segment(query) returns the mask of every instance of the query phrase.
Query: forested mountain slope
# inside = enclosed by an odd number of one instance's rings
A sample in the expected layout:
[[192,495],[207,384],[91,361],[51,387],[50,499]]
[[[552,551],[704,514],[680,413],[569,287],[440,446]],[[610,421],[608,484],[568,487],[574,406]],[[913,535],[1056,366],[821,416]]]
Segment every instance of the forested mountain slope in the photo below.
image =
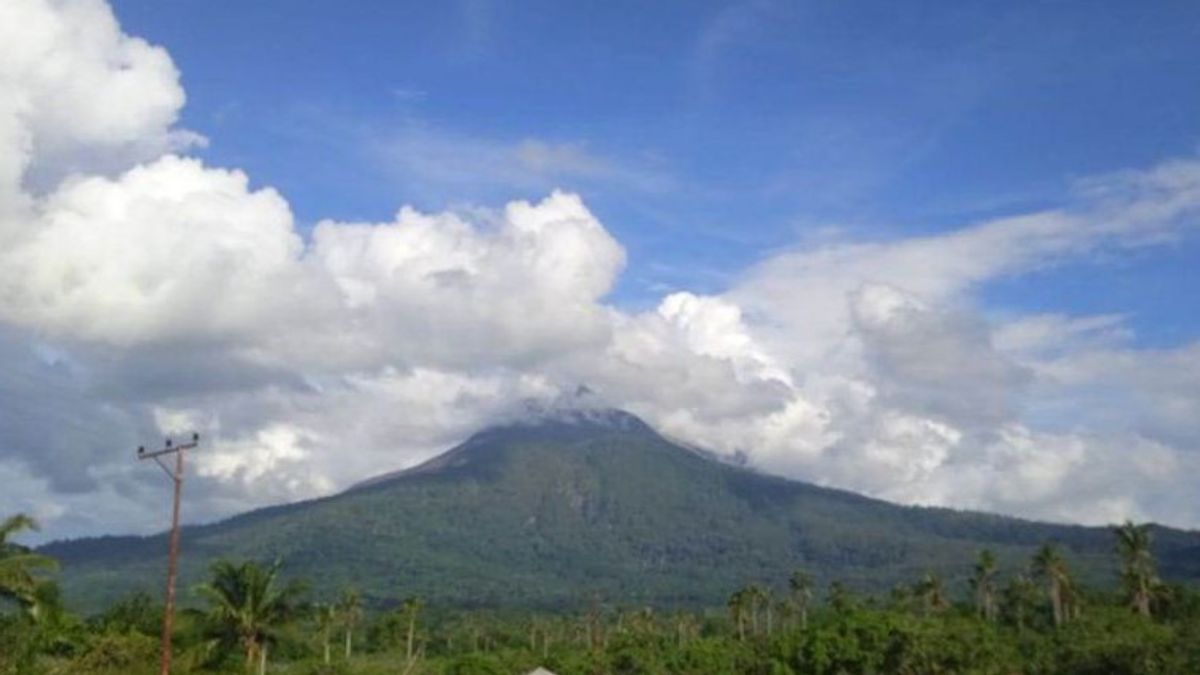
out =
[[[864,590],[884,590],[932,571],[960,585],[980,548],[993,548],[1005,573],[1024,569],[1036,546],[1050,539],[1060,543],[1085,582],[1113,584],[1116,566],[1110,529],[1045,524],[986,514],[900,506],[849,493],[764,475],[716,461],[664,439],[637,418],[617,410],[557,417],[487,430],[421,467],[381,477],[333,497],[258,510],[214,524],[183,529],[182,589],[200,580],[211,561],[221,558],[283,559],[287,574],[310,579],[319,597],[352,585],[377,604],[417,594],[430,602],[466,606],[565,606],[582,604],[597,593],[616,603],[720,604],[735,587],[754,581],[780,586],[794,568],[806,568],[821,584],[837,579]],[[164,575],[166,540],[159,537],[108,537],[51,543],[41,550],[61,560],[65,596],[91,609],[139,587],[158,593]],[[1156,528],[1154,534],[1163,577],[1177,580],[1200,580],[1200,533]]]

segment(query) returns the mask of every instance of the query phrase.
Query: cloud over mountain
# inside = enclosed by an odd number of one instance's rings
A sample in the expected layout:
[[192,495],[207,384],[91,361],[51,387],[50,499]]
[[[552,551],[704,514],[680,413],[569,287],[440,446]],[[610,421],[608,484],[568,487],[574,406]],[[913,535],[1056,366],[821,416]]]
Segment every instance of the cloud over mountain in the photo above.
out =
[[[747,457],[766,470],[906,502],[993,509],[1022,515],[1096,522],[1132,517],[1200,527],[1200,507],[1191,495],[1200,451],[1200,379],[1196,344],[1155,350],[1134,347],[1120,317],[1048,316],[993,317],[978,295],[987,283],[1101,255],[1116,255],[1193,235],[1200,213],[1200,161],[1189,159],[1083,181],[1059,208],[967,225],[949,233],[885,241],[831,241],[778,252],[758,263],[722,294],[673,293],[649,311],[631,312],[606,299],[627,262],[624,250],[578,195],[557,190],[539,201],[434,213],[402,207],[391,222],[321,221],[310,231],[298,226],[284,195],[236,169],[211,167],[186,152],[203,138],[176,125],[185,97],[168,52],[122,32],[102,1],[13,0],[0,9],[0,473],[14,489],[0,497],[0,510],[33,509],[59,534],[158,526],[159,476],[132,462],[131,448],[163,433],[196,429],[206,436],[188,498],[192,518],[209,518],[263,503],[325,494],[382,471],[419,462],[491,421],[517,414],[524,399],[552,399],[582,383],[684,441]],[[541,163],[573,158],[537,147]]]

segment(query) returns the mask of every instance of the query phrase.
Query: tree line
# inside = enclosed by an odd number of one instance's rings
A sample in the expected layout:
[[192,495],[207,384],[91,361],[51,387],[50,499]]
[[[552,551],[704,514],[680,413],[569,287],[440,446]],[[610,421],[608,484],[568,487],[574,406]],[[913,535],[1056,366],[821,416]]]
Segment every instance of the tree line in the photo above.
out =
[[[938,574],[928,573],[883,595],[862,595],[837,580],[822,589],[804,569],[784,580],[762,580],[732,591],[724,607],[671,609],[622,606],[593,595],[572,611],[536,613],[488,609],[427,608],[418,597],[399,602],[365,598],[351,588],[330,599],[312,599],[304,581],[285,578],[281,561],[218,561],[211,566],[207,580],[190,591],[195,603],[178,612],[175,635],[177,673],[515,673],[545,666],[558,673],[764,673],[1167,673],[1200,672],[1200,594],[1193,588],[1165,583],[1157,576],[1149,526],[1127,523],[1113,529],[1120,584],[1108,589],[1084,587],[1074,579],[1067,554],[1052,542],[1040,547],[1025,568],[1003,579],[995,554],[982,550],[970,570],[967,594],[956,596]],[[66,610],[53,575],[56,562],[14,542],[13,537],[37,524],[20,514],[0,524],[0,673],[154,673],[162,607],[150,594],[133,594],[95,616],[81,617]]]

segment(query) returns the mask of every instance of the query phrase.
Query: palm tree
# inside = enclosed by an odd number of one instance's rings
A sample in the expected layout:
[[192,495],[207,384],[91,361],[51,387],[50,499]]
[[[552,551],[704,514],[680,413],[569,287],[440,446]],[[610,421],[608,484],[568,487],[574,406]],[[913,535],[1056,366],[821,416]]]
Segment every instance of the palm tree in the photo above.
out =
[[695,616],[689,612],[682,611],[675,614],[675,623],[677,639],[677,648],[682,649],[686,644],[688,640],[692,638],[699,628]]
[[67,610],[63,603],[60,586],[52,580],[39,580],[33,594],[32,602],[26,609],[27,616],[39,627],[40,636],[39,641],[43,649],[54,651],[72,648],[75,637],[76,620]]
[[834,580],[829,586],[827,602],[836,614],[844,614],[852,608],[854,603],[853,597],[849,589],[840,581]]
[[813,583],[811,577],[806,573],[800,570],[795,570],[789,579],[789,586],[794,605],[800,616],[802,630],[807,628],[808,609],[813,596]]
[[752,584],[746,588],[750,610],[752,634],[759,635],[759,613],[760,607],[766,607],[769,614],[769,594],[766,589],[757,584]]
[[915,594],[914,587],[903,583],[896,583],[889,592],[888,601],[889,608],[903,612],[911,612],[914,606]]
[[590,650],[597,654],[606,645],[606,639],[603,633],[603,610],[599,593],[595,593],[592,597],[585,626],[587,641]]
[[637,637],[642,638],[653,635],[656,629],[656,621],[654,611],[652,607],[647,606],[630,612],[629,619],[630,632]]
[[739,638],[739,640],[744,641],[745,635],[745,614],[748,603],[748,599],[747,590],[743,588],[733,593],[728,600],[727,605],[730,611],[732,619],[736,626]]
[[1033,607],[1037,601],[1038,593],[1036,586],[1028,577],[1023,574],[1019,574],[1011,579],[1003,591],[1004,615],[1019,631],[1023,631]]
[[976,607],[980,617],[987,621],[993,621],[996,614],[995,591],[995,578],[997,571],[997,563],[994,555],[989,549],[984,549],[980,553],[974,568],[974,572],[969,582],[975,596]]
[[1128,594],[1131,606],[1140,616],[1151,617],[1151,597],[1153,592],[1161,583],[1157,576],[1151,546],[1151,537],[1149,524],[1137,525],[1127,520],[1124,524],[1113,529],[1117,539],[1117,549],[1123,560],[1122,580]]
[[541,626],[540,632],[541,634],[541,656],[543,661],[548,658],[551,642],[554,636],[555,628],[555,621],[549,620]]
[[921,600],[926,614],[943,610],[948,606],[946,599],[943,585],[940,577],[932,573],[927,573],[922,581],[918,582],[915,589],[917,595]]
[[303,585],[296,581],[283,586],[279,582],[280,560],[267,567],[250,560],[239,565],[222,559],[211,566],[211,581],[200,586],[197,591],[209,602],[209,619],[226,635],[238,641],[245,652],[245,666],[249,671],[257,659],[260,675],[265,672],[268,643],[276,639],[280,628],[299,612],[299,597],[304,591]]
[[404,601],[404,609],[408,619],[408,623],[406,645],[406,657],[411,662],[414,652],[414,644],[417,616],[424,603],[418,598],[414,597]]
[[27,548],[10,541],[10,537],[22,531],[38,529],[36,521],[26,514],[17,514],[9,517],[0,524],[0,599],[8,599],[14,601],[24,610],[32,614],[37,612],[39,587],[42,582],[37,577],[37,571],[51,571],[57,567],[57,563],[51,558],[32,552]]
[[1044,580],[1047,585],[1047,593],[1050,601],[1055,627],[1060,626],[1072,616],[1075,596],[1068,566],[1065,559],[1053,544],[1047,543],[1040,548],[1033,560],[1033,571],[1036,576]]
[[1067,621],[1079,619],[1081,615],[1082,598],[1077,586],[1072,580],[1068,578],[1068,582],[1063,587],[1063,603],[1064,617]]
[[338,603],[338,611],[342,625],[345,631],[345,658],[348,659],[352,656],[353,634],[354,629],[361,620],[363,612],[362,608],[361,597],[358,592],[352,589],[344,590]]
[[329,665],[331,661],[331,639],[338,620],[337,610],[335,606],[331,604],[322,604],[315,607],[315,617],[319,636],[320,635],[323,653],[323,660],[326,665]]

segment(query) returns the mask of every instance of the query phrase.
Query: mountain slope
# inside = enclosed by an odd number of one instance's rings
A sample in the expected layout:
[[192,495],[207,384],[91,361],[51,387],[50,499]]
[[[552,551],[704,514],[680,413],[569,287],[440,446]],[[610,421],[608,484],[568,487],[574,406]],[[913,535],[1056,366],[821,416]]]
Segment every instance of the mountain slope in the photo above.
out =
[[[205,568],[218,557],[283,558],[288,573],[310,579],[321,596],[352,585],[377,602],[418,594],[432,602],[465,605],[561,606],[579,604],[594,593],[622,602],[719,603],[736,587],[752,580],[780,584],[797,566],[811,570],[822,584],[836,578],[865,589],[881,590],[933,570],[961,583],[980,547],[992,547],[1009,570],[1025,564],[1035,547],[1050,538],[1063,543],[1082,574],[1095,583],[1113,580],[1112,536],[1107,529],[1040,524],[992,515],[898,506],[849,493],[781,479],[722,464],[667,441],[631,415],[610,411],[490,429],[422,466],[369,481],[334,497],[254,511],[217,524],[184,528],[181,571],[184,588],[202,578]],[[67,596],[92,609],[138,587],[158,592],[165,567],[165,537],[113,537],[52,543],[41,550],[62,560]],[[1200,579],[1200,534],[1157,528],[1155,535],[1164,577]]]

